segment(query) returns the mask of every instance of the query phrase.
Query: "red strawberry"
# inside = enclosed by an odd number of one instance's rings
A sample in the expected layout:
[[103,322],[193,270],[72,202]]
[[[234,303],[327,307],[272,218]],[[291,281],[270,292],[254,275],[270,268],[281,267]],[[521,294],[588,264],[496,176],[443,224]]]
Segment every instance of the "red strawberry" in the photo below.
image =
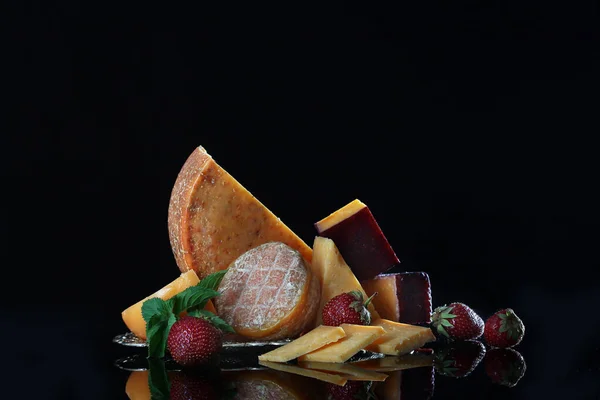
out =
[[339,294],[328,301],[325,305],[322,311],[322,320],[324,325],[333,326],[338,326],[345,323],[349,324],[366,325],[370,325],[371,321],[371,315],[367,308],[368,305],[376,293],[363,303],[363,294],[359,291],[352,291],[345,293]]
[[372,382],[358,381],[349,381],[343,386],[332,384],[326,384],[326,400],[361,400],[374,399],[375,396],[371,390],[372,386]]
[[523,338],[525,332],[525,328],[522,321],[511,308],[507,308],[498,311],[491,316],[485,321],[484,332],[484,338],[487,344],[492,347],[504,348],[513,347],[520,343]]
[[484,328],[484,322],[482,318],[468,306],[463,303],[458,302],[454,302],[447,305],[437,307],[432,314],[432,325],[435,331],[449,339],[462,340],[477,339],[483,334]]
[[206,376],[196,375],[191,375],[187,373],[178,372],[170,376],[170,381],[169,400],[211,400],[221,398],[218,394],[218,390],[215,386],[210,378]]
[[167,342],[167,348],[174,361],[183,366],[190,367],[202,365],[213,359],[214,356],[219,353],[222,347],[222,332],[213,325],[207,319],[188,316],[183,316],[173,324],[169,332]]
[[474,370],[484,357],[486,353],[485,345],[477,340],[462,340],[450,342],[435,352],[434,361],[434,365],[435,369],[439,374],[455,378],[463,378],[467,376]]
[[510,348],[494,348],[487,351],[484,361],[484,366],[486,373],[494,383],[510,387],[514,387],[523,376],[526,370],[526,365],[523,357],[517,350]]

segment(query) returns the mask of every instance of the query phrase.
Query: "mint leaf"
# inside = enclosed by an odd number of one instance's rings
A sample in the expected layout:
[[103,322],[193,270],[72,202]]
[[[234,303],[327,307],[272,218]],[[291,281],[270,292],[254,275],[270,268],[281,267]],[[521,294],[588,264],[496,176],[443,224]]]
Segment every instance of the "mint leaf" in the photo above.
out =
[[178,315],[182,312],[194,308],[203,308],[210,299],[220,295],[218,291],[197,285],[188,288],[171,298],[173,306],[172,312],[176,315]]
[[170,397],[170,384],[167,373],[164,360],[162,359],[154,358],[148,360],[148,383],[152,400],[168,400]]
[[206,310],[201,309],[197,309],[188,313],[188,315],[196,317],[203,318],[207,320],[216,327],[222,331],[228,333],[236,333],[234,329],[222,319],[211,312]]
[[227,269],[220,271],[214,273],[207,276],[199,282],[197,286],[198,286],[214,290],[217,290],[220,283],[227,271]]
[[172,311],[169,303],[162,299],[157,297],[153,297],[143,302],[141,309],[143,318],[147,324],[151,318],[155,315],[163,315],[168,316]]
[[160,358],[164,357],[167,345],[168,334],[172,326],[177,321],[175,316],[172,312],[168,314],[154,314],[147,323],[146,332],[148,347],[148,358]]

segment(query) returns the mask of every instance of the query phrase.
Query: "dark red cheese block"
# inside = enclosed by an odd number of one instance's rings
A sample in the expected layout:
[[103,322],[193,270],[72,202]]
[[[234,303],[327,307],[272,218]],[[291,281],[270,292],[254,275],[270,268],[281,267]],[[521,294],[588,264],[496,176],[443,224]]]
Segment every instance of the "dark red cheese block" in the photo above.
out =
[[368,207],[361,200],[356,199],[314,224],[320,236],[326,237],[333,240],[340,252],[340,253],[359,281],[370,279],[392,268],[400,263],[398,258]]
[[401,272],[393,273],[381,274],[372,279],[361,281],[361,285],[369,297],[377,292],[372,301],[381,318],[388,319],[397,322],[418,325],[428,324],[431,322],[432,304],[432,300],[430,280],[428,274],[424,272]]

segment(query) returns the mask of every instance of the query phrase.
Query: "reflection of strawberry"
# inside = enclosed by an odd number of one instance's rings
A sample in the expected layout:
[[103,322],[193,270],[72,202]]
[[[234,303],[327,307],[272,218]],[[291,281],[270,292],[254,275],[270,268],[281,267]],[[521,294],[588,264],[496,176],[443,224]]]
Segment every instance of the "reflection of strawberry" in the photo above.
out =
[[447,305],[437,307],[432,314],[432,326],[436,332],[450,339],[461,340],[478,339],[483,334],[484,328],[484,321],[477,313],[464,303],[454,302]]
[[517,351],[511,348],[492,348],[485,354],[484,365],[486,373],[494,383],[510,387],[515,386],[525,373],[526,367],[525,361],[522,355]]
[[376,398],[371,390],[372,386],[372,382],[358,381],[347,381],[347,383],[343,386],[332,384],[326,384],[326,388],[327,400],[368,400]]
[[367,308],[373,296],[365,301],[360,291],[350,291],[352,292],[342,293],[329,300],[324,306],[322,312],[322,320],[324,325],[333,326],[338,326],[345,323],[349,324],[366,325],[370,325],[371,321],[371,315]]
[[167,347],[173,359],[179,364],[186,367],[192,367],[205,364],[210,361],[218,354],[222,347],[222,332],[206,319],[189,316],[182,317],[173,324],[168,334]]
[[487,344],[492,347],[505,348],[515,346],[520,343],[524,336],[525,328],[522,321],[511,308],[507,308],[498,311],[491,316],[485,321],[484,334],[484,338]]
[[450,342],[436,352],[434,358],[434,367],[439,374],[456,378],[462,378],[468,376],[477,366],[484,357],[486,353],[485,345],[477,340],[462,340]]
[[169,400],[210,400],[219,398],[217,389],[209,377],[193,374],[178,372],[170,377],[170,387]]

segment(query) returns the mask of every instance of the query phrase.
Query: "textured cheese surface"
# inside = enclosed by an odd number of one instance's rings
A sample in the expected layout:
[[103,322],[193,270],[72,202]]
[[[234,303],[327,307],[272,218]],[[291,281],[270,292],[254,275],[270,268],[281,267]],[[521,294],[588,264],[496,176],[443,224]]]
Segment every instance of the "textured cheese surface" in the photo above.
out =
[[383,372],[397,371],[402,370],[421,367],[429,367],[433,365],[433,354],[428,354],[413,353],[397,356],[388,356],[381,358],[357,362],[352,364],[364,369]]
[[321,325],[291,342],[269,352],[258,356],[259,360],[278,362],[286,362],[295,359],[304,354],[311,352],[328,344],[336,341],[342,338],[346,335],[345,331],[340,327],[326,326]]
[[[312,265],[313,269],[318,276],[321,283],[321,299],[316,323],[319,325],[322,321],[322,317],[321,313],[324,306],[327,301],[339,294],[356,290],[362,292],[365,300],[368,298],[361,285],[352,271],[343,258],[332,239],[316,236],[313,243],[313,261]],[[378,314],[371,302],[368,307],[372,320],[379,318]]]
[[281,242],[270,242],[258,246],[240,255],[229,267],[219,286],[220,295],[213,300],[219,316],[234,328],[237,333],[244,336],[263,339],[293,338],[312,326],[316,315],[320,290],[318,278],[313,275],[306,262],[298,251]]
[[[265,361],[259,361],[259,364],[272,369],[280,371],[299,375],[312,378],[337,385],[343,386],[347,383],[348,379],[345,377],[337,374],[324,372],[321,371],[304,368],[297,365]],[[306,389],[311,390],[308,386]]]
[[298,365],[310,369],[328,372],[333,372],[345,376],[348,380],[365,381],[378,381],[380,382],[385,381],[388,376],[387,374],[372,370],[362,368],[354,364],[342,363],[319,362],[313,361],[301,361]]
[[143,318],[141,309],[144,302],[148,299],[156,297],[166,300],[181,292],[187,288],[198,284],[200,280],[194,271],[188,271],[188,272],[180,274],[180,276],[151,295],[148,296],[122,311],[122,319],[131,332],[141,339],[146,339],[146,324]]
[[418,326],[400,323],[384,319],[373,321],[373,325],[381,326],[385,329],[386,333],[371,344],[365,349],[375,352],[382,353],[388,355],[399,355],[408,353],[421,347],[428,343],[436,340],[435,336],[429,327]]
[[183,272],[193,269],[201,279],[210,274],[225,268],[242,253],[261,244],[272,241],[280,241],[299,251],[310,264],[312,257],[312,249],[292,231],[275,215],[211,157],[203,147],[199,145],[190,155],[180,170],[172,189],[168,210],[168,228],[170,244],[178,267]]
[[298,361],[314,361],[325,362],[342,363],[346,361],[360,350],[372,343],[378,338],[385,334],[385,329],[380,326],[368,326],[348,324],[339,325],[344,329],[346,336],[338,341],[325,346],[312,352],[299,357]]

